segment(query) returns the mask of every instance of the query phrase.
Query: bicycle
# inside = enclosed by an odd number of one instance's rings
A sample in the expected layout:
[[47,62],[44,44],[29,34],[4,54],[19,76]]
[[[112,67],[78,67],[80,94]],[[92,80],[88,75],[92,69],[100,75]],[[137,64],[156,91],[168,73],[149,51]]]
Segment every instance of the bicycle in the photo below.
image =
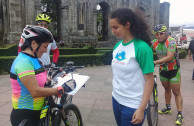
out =
[[148,125],[151,126],[157,126],[158,124],[158,96],[157,85],[156,81],[157,83],[157,77],[158,76],[154,75],[154,84],[153,91],[148,104],[147,117]]
[[[45,103],[43,109],[41,110],[40,121],[38,126],[83,126],[83,124],[81,114],[77,106],[72,103],[72,99],[74,94],[83,86],[85,86],[85,82],[90,78],[88,76],[78,75],[73,74],[74,72],[78,72],[75,70],[78,68],[82,68],[85,66],[73,66],[74,63],[69,61],[69,62],[65,63],[68,65],[65,67],[53,67],[47,66],[48,74],[48,76],[51,76],[51,81],[47,82],[46,87],[51,87],[59,86],[65,83],[67,83],[65,84],[71,83],[77,88],[71,92],[67,93],[64,93],[60,98],[57,96],[51,96],[45,97]],[[54,79],[57,75],[58,74],[63,72],[64,70],[65,74],[70,74],[69,77],[69,78],[65,76],[64,78],[60,78],[60,77],[54,81]],[[27,120],[23,120],[20,124],[19,126],[27,126]],[[80,81],[77,81],[79,77],[84,77],[82,84],[80,84]],[[57,70],[56,71],[53,75],[52,72],[53,70]]]

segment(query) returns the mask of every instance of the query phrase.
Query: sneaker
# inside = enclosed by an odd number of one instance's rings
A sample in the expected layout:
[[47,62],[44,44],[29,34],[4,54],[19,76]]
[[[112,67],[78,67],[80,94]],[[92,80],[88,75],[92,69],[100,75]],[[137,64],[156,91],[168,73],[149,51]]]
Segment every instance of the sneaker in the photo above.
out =
[[158,113],[161,114],[170,114],[171,113],[171,109],[169,109],[166,107],[161,110],[158,110]]
[[192,77],[192,80],[194,80],[194,77]]
[[176,125],[181,125],[183,122],[183,116],[179,114],[179,116],[178,114],[175,122]]

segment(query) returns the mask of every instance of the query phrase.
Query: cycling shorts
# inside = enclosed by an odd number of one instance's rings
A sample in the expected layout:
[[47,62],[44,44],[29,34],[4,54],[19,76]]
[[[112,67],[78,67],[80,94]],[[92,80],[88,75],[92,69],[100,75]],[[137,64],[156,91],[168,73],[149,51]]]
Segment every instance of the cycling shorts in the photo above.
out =
[[160,70],[160,80],[163,81],[169,81],[171,83],[176,83],[174,84],[178,83],[176,84],[180,83],[181,79],[180,72],[180,68],[178,69],[176,69],[168,71]]
[[18,126],[24,119],[28,119],[28,121],[27,126],[37,126],[39,122],[40,118],[40,114],[41,110],[36,110],[20,109],[13,109],[11,113],[10,118],[12,126]]

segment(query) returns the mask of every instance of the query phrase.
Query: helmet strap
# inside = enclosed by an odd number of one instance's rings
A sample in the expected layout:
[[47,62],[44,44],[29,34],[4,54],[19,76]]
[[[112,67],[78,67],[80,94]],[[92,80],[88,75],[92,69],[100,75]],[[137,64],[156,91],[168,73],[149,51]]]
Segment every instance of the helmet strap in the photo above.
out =
[[39,49],[42,43],[40,44],[39,44],[35,51],[37,52]]
[[33,50],[33,49],[30,45],[30,50],[34,53],[35,57],[35,58],[39,58],[37,56],[37,52],[39,49],[41,45],[40,43],[37,48],[35,49],[37,50]]
[[39,49],[42,43],[41,44],[40,43],[34,52],[35,56],[35,58],[39,58],[37,56],[37,52]]

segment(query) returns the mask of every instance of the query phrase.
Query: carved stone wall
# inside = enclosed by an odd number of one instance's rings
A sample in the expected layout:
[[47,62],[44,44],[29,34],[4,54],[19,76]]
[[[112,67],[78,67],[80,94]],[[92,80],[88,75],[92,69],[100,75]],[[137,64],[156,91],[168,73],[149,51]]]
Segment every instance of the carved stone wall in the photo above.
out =
[[[165,25],[169,26],[169,3],[165,2],[165,3],[160,4],[160,0],[91,0],[61,0],[62,3],[61,8],[62,8],[61,13],[61,28],[62,40],[69,43],[77,42],[78,43],[97,42],[97,8],[96,10],[97,5],[100,5],[103,11],[103,19],[102,23],[103,35],[103,42],[111,43],[118,41],[112,34],[108,22],[108,20],[112,12],[118,8],[124,7],[126,8],[135,9],[138,5],[138,7],[142,7],[145,11],[146,19],[151,29],[155,25],[160,23],[164,23]],[[37,14],[41,13],[40,6],[41,8],[41,0],[0,0],[0,30],[1,36],[3,33],[3,39],[0,43],[11,43],[18,42],[23,29],[26,24],[35,24],[35,19]],[[160,14],[160,8],[163,9]]]
[[35,24],[35,18],[38,12],[39,14],[40,12],[39,10],[39,13],[37,7],[39,2],[40,4],[40,0],[0,0],[0,6],[1,8],[0,13],[2,13],[2,15],[0,17],[0,32],[2,36],[2,41],[0,41],[0,45],[2,43],[18,43],[22,32],[22,30],[25,26],[27,24],[31,25]]

